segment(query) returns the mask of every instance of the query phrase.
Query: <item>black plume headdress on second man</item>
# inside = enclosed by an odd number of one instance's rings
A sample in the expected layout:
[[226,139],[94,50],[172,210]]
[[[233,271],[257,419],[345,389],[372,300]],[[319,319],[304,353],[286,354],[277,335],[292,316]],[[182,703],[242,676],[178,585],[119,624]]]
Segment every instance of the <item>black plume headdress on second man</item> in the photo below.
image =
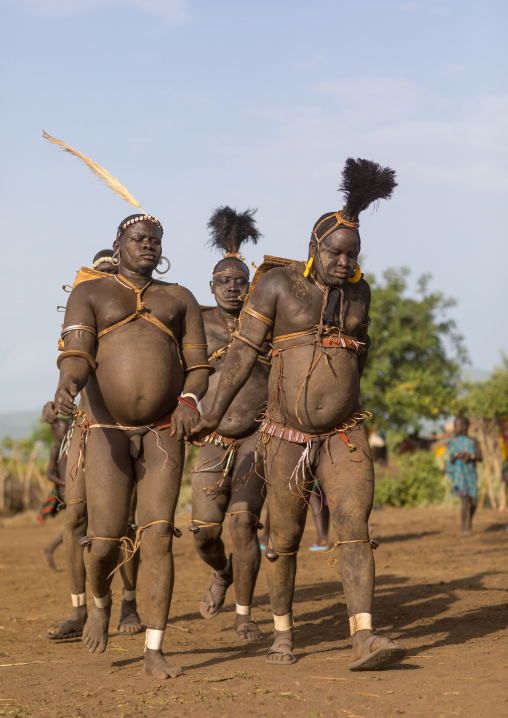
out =
[[240,248],[243,243],[250,240],[254,245],[262,235],[257,228],[254,216],[257,211],[256,209],[250,209],[240,213],[228,206],[217,207],[207,224],[210,234],[209,245],[223,251],[223,255],[213,268],[213,275],[217,274],[216,268],[224,259],[234,258],[240,261],[245,268],[245,273],[249,276],[249,270],[240,253]]

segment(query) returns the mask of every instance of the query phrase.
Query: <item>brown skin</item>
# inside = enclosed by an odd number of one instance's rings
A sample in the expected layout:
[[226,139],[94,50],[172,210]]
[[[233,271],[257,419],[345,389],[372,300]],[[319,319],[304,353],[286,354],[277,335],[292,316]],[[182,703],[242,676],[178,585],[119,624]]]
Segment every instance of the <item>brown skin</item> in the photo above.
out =
[[[61,495],[65,481],[65,471],[66,461],[64,457],[58,463],[58,457],[62,440],[64,438],[67,427],[67,421],[59,420],[55,415],[53,421],[49,422],[55,441],[51,449],[46,475],[48,479],[57,485],[59,495]],[[46,564],[51,568],[56,570],[53,554],[57,547],[63,543],[63,531],[55,540],[42,549],[43,557]],[[43,417],[48,413],[47,408],[47,404],[43,409]]]
[[[364,278],[354,285],[347,281],[354,273],[359,251],[358,235],[352,230],[339,228],[322,241],[319,247],[311,239],[308,256],[315,256],[311,277],[303,278],[304,264],[296,263],[270,271],[260,279],[251,296],[248,306],[275,321],[273,337],[308,329],[319,324],[323,302],[323,292],[317,284],[343,288],[346,301],[344,332],[364,342],[368,341],[367,330],[360,326],[367,318],[370,302],[370,289]],[[343,348],[326,349],[328,363],[322,357],[317,369],[305,380],[313,357],[313,346],[303,346],[285,352],[273,361],[269,385],[268,415],[290,426],[311,433],[327,432],[345,420],[359,405],[360,378],[367,359],[367,352],[361,355]],[[333,463],[325,450],[313,462],[313,470],[328,499],[331,519],[340,541],[368,538],[368,519],[372,506],[374,481],[371,455],[363,425],[358,425],[350,434],[357,446],[353,457],[338,434],[331,436],[328,447]],[[306,496],[311,487],[292,480],[292,490],[288,490],[288,481],[302,453],[303,446],[271,438],[266,445],[268,479],[267,496],[270,512],[272,545],[280,554],[298,550],[307,514]],[[347,544],[338,548],[340,569],[349,615],[371,613],[374,584],[374,563],[369,542]],[[215,429],[236,394],[246,381],[254,365],[257,352],[237,339],[227,357],[213,407],[195,429],[198,435]],[[292,608],[297,556],[280,556],[277,561],[267,564],[272,608],[275,615],[286,615]],[[268,327],[247,315],[243,315],[241,333],[258,346],[266,339]],[[293,631],[277,634],[269,662],[285,663],[293,659],[290,648],[277,649],[282,638],[292,649]],[[353,639],[353,660],[359,659],[362,646],[371,631],[357,631]],[[381,638],[372,644],[371,652],[379,647]],[[278,378],[283,361],[283,379]],[[279,385],[283,392],[274,392]],[[305,389],[297,399],[303,384]]]
[[[259,435],[252,436],[258,428],[257,418],[266,407],[269,365],[257,362],[248,380],[225,414],[217,430],[220,435],[238,439],[248,438],[239,447],[233,470],[217,492],[207,493],[205,489],[221,479],[222,468],[204,473],[194,473],[192,516],[206,522],[220,522],[220,526],[203,527],[194,536],[194,544],[201,559],[216,571],[224,571],[227,566],[227,558],[221,535],[225,512],[248,511],[259,517],[264,501],[263,484],[263,470],[261,464],[253,473],[254,455]],[[235,259],[225,259],[216,267],[217,271],[232,271],[225,274],[215,274],[211,288],[217,303],[217,310],[206,310],[203,314],[209,354],[230,343],[232,332],[236,329],[243,302],[241,298],[248,292],[249,284],[243,263]],[[260,551],[255,520],[248,514],[241,513],[231,517],[229,524],[233,545],[233,573],[236,601],[239,605],[250,606],[260,565]],[[211,408],[227,354],[210,362],[217,372],[211,377],[208,391],[201,403],[205,412]],[[224,452],[220,447],[206,444],[199,451],[195,467],[206,469],[217,464]],[[234,622],[240,640],[261,638],[261,633],[250,617],[237,615]],[[223,599],[226,589],[212,582],[210,591],[214,604]],[[203,602],[210,617],[215,613],[206,593]],[[239,269],[244,275],[238,275]]]
[[[172,527],[181,479],[183,464],[183,439],[190,434],[199,417],[197,412],[177,402],[177,397],[188,391],[202,398],[208,387],[208,370],[200,369],[183,374],[176,345],[163,331],[143,319],[136,319],[106,335],[97,344],[89,332],[73,332],[66,337],[65,349],[78,349],[92,353],[96,349],[97,371],[91,376],[88,362],[79,356],[63,359],[55,401],[58,411],[69,414],[76,410],[73,398],[87,385],[84,401],[86,415],[91,422],[144,427],[172,413],[172,427],[157,433],[142,428],[128,432],[98,428],[91,430],[86,449],[86,492],[88,505],[89,535],[97,537],[120,538],[126,534],[132,491],[137,484],[139,524],[143,526],[154,521],[166,521],[149,527],[141,536],[143,590],[148,629],[165,630],[173,586]],[[102,331],[129,316],[137,308],[134,291],[120,281],[124,277],[140,289],[146,285],[161,256],[161,233],[151,221],[142,221],[128,227],[118,241],[119,255],[118,281],[92,280],[78,285],[70,295],[65,320],[65,325],[82,323]],[[154,280],[141,296],[147,310],[172,331],[180,343],[205,344],[205,337],[200,309],[192,294],[185,288]],[[94,596],[102,598],[108,595],[112,578],[107,577],[118,563],[119,543],[97,539],[85,551],[85,565]],[[84,629],[83,640],[91,652],[102,652],[106,649],[111,606],[105,609],[93,607]],[[147,674],[159,678],[175,677],[183,672],[165,661],[162,650],[146,649],[144,669]],[[205,349],[191,348],[184,351],[187,366],[207,363]],[[137,460],[130,456],[130,437],[143,433],[143,451]]]
[[[463,496],[461,510],[461,534],[468,537],[472,531],[472,521],[477,505],[476,499],[469,496]],[[467,452],[460,452],[450,457],[452,464],[459,460],[466,463],[470,462],[475,463],[482,460],[482,456],[481,447],[475,438],[475,453],[473,457]],[[464,417],[457,417],[454,423],[454,434],[457,436],[467,436],[469,428],[469,421]]]
[[[65,512],[65,526],[63,534],[66,568],[70,583],[71,593],[78,595],[86,592],[86,573],[82,548],[78,542],[87,532],[87,505],[85,501],[68,505]],[[70,502],[74,499],[86,499],[85,473],[78,464],[79,430],[75,430],[72,438],[68,457],[62,457],[58,465],[63,474],[65,489],[64,500]],[[46,634],[47,637],[60,636],[67,631],[73,631],[70,621],[81,626],[85,625],[88,615],[86,606],[73,607],[71,615],[60,624],[49,629]],[[119,631],[127,633],[139,632],[141,624],[137,611],[136,601],[127,601],[123,598],[122,603],[122,616],[131,616],[129,622],[120,622]],[[139,557],[139,552],[126,564],[120,570],[125,588],[129,590],[136,588]],[[54,402],[49,402],[44,406],[42,414],[45,422],[53,426],[58,421]],[[106,261],[97,266],[95,270],[110,274],[117,274],[117,265]],[[135,493],[134,491],[129,523],[134,523],[135,501]],[[128,535],[134,539],[134,531],[129,529]],[[136,621],[131,620],[135,617]]]
[[[70,593],[77,595],[86,592],[86,573],[82,548],[78,541],[87,534],[87,502],[70,503],[66,508],[63,537],[66,568],[70,583]],[[71,441],[68,457],[63,457],[58,464],[59,468],[63,463],[65,486],[63,500],[67,502],[77,499],[86,499],[85,473],[78,463],[78,452],[81,432],[76,428]],[[61,636],[66,629],[66,622],[71,621],[81,626],[85,625],[88,615],[86,606],[73,607],[70,615],[60,624],[49,629],[46,636]],[[125,589],[132,590],[136,587],[139,558],[139,553],[120,569]],[[131,616],[135,613],[138,619],[137,624],[132,622],[120,625],[119,632],[134,633],[139,631],[140,623],[137,613],[136,601],[128,601],[122,599],[122,614]],[[43,419],[53,426],[57,419],[54,402],[48,402],[43,409]],[[134,491],[130,512],[129,523],[133,523],[136,503]],[[134,532],[130,528],[127,535],[134,539]]]

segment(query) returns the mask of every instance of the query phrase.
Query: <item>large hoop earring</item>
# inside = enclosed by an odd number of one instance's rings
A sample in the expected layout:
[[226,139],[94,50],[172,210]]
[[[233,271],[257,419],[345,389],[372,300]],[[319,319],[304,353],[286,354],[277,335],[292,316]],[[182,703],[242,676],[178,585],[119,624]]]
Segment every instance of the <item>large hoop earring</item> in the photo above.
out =
[[314,260],[314,256],[311,256],[307,263],[306,262],[306,266],[303,277],[307,277],[308,276]]
[[164,270],[160,270],[156,268],[155,267],[155,272],[156,272],[161,275],[165,274],[170,270],[171,264],[168,258],[161,256],[161,257],[158,264],[161,265],[164,259],[167,263],[167,268]]
[[354,275],[352,278],[348,278],[348,282],[352,283],[356,283],[359,282],[362,277],[361,268],[360,270],[360,266],[357,262]]
[[119,251],[118,247],[111,258],[111,262],[113,265],[114,266],[118,266],[120,261],[118,256],[119,252]]

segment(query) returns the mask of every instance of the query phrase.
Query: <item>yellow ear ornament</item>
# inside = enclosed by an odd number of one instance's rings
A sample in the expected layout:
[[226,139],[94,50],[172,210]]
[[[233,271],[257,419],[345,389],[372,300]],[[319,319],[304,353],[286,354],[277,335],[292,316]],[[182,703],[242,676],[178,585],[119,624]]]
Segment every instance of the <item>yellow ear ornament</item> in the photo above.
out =
[[353,277],[347,280],[351,283],[356,283],[361,279],[362,275],[360,267],[361,266],[357,263],[355,270],[355,273]]
[[306,277],[308,276],[314,260],[314,258],[315,257],[311,256],[306,265],[305,271],[303,276]]

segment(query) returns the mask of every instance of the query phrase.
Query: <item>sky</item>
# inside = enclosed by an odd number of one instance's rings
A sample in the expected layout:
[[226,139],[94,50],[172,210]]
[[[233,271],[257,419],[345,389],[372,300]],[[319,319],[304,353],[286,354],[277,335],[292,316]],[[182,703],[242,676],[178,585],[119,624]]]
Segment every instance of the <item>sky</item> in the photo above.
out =
[[91,175],[85,166],[41,139],[43,129],[94,159],[125,184],[146,211],[157,216],[164,225],[163,252],[173,264],[166,278],[190,288],[201,303],[210,304],[209,278],[218,256],[207,247],[207,221],[216,206],[228,204],[239,210],[258,208],[256,218],[264,239],[243,253],[259,265],[263,254],[305,259],[311,228],[321,213],[341,209],[340,175],[346,157],[365,157],[396,169],[399,184],[391,201],[361,215],[362,269],[380,278],[387,268],[406,266],[411,289],[421,273],[432,273],[431,289],[458,300],[451,313],[464,337],[473,366],[489,371],[500,362],[500,351],[508,352],[506,271],[508,262],[505,210],[508,187],[508,54],[506,36],[508,5],[505,1],[263,0],[0,0],[2,33],[0,87],[2,102],[0,213],[4,264],[0,373],[0,412],[37,410],[53,397],[57,382],[57,341],[64,316],[55,310],[67,300],[61,285],[71,284],[79,267],[89,265],[98,250],[111,246],[118,223],[133,210]]

